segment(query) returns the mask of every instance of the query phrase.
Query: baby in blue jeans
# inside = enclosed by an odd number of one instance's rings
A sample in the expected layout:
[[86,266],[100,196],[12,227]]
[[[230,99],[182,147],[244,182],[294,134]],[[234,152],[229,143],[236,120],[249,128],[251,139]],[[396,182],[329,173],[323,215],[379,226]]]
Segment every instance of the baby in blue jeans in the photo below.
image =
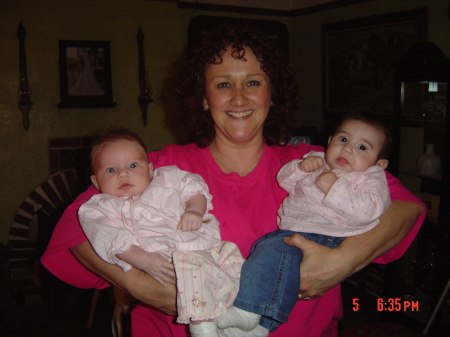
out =
[[290,194],[283,202],[278,212],[278,230],[267,234],[254,243],[249,257],[242,267],[240,289],[232,307],[224,314],[215,320],[225,336],[266,336],[288,320],[289,316],[297,301],[300,287],[300,273],[299,266],[303,257],[302,250],[284,243],[284,238],[299,233],[308,239],[331,248],[336,248],[345,237],[362,234],[379,224],[379,218],[390,205],[390,195],[384,170],[388,164],[387,159],[391,145],[391,134],[389,128],[375,115],[358,113],[345,116],[336,132],[329,138],[326,153],[313,151],[301,159],[292,161],[283,166],[276,177],[280,186]]

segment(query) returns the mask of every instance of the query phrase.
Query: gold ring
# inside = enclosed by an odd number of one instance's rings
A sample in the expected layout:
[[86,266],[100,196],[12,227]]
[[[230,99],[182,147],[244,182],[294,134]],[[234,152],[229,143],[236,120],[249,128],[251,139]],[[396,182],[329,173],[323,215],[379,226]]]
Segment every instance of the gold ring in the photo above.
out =
[[300,292],[298,295],[298,300],[308,301],[311,300],[311,297],[308,297],[302,298],[302,296]]

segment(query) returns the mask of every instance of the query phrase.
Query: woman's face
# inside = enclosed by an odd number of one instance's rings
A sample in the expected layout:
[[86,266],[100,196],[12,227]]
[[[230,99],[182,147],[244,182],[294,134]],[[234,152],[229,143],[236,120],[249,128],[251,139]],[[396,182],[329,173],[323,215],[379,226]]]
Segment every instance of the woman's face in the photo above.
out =
[[215,140],[224,140],[236,143],[247,143],[256,140],[263,140],[263,124],[268,114],[271,103],[270,83],[269,79],[262,69],[253,52],[249,49],[245,48],[245,61],[233,58],[228,47],[226,52],[223,56],[223,62],[219,64],[210,64],[206,69],[205,75],[206,81],[206,97],[204,101],[205,109],[209,109],[215,125]]

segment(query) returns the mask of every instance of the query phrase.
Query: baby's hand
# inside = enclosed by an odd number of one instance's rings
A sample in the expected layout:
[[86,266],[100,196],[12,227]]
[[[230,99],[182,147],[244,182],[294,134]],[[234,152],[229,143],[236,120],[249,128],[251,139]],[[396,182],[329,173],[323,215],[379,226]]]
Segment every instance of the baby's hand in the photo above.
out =
[[329,190],[336,180],[338,179],[335,173],[329,170],[324,170],[317,178],[315,182],[315,184],[323,193],[327,194]]
[[299,170],[300,170],[304,172],[312,172],[318,169],[323,165],[324,161],[322,157],[316,156],[309,156],[301,161],[298,165]]
[[186,211],[181,217],[180,221],[177,227],[178,231],[180,228],[183,232],[190,231],[194,231],[200,229],[202,225],[202,219],[203,221],[202,215],[198,212],[191,210],[190,211]]

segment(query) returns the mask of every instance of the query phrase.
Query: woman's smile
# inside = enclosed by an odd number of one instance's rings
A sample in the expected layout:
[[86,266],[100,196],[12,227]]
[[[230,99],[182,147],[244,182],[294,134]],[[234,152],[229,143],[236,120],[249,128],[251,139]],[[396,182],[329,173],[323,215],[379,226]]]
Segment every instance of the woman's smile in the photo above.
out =
[[241,118],[246,117],[252,114],[254,110],[246,110],[248,111],[238,112],[227,111],[226,114],[230,116],[230,117]]

